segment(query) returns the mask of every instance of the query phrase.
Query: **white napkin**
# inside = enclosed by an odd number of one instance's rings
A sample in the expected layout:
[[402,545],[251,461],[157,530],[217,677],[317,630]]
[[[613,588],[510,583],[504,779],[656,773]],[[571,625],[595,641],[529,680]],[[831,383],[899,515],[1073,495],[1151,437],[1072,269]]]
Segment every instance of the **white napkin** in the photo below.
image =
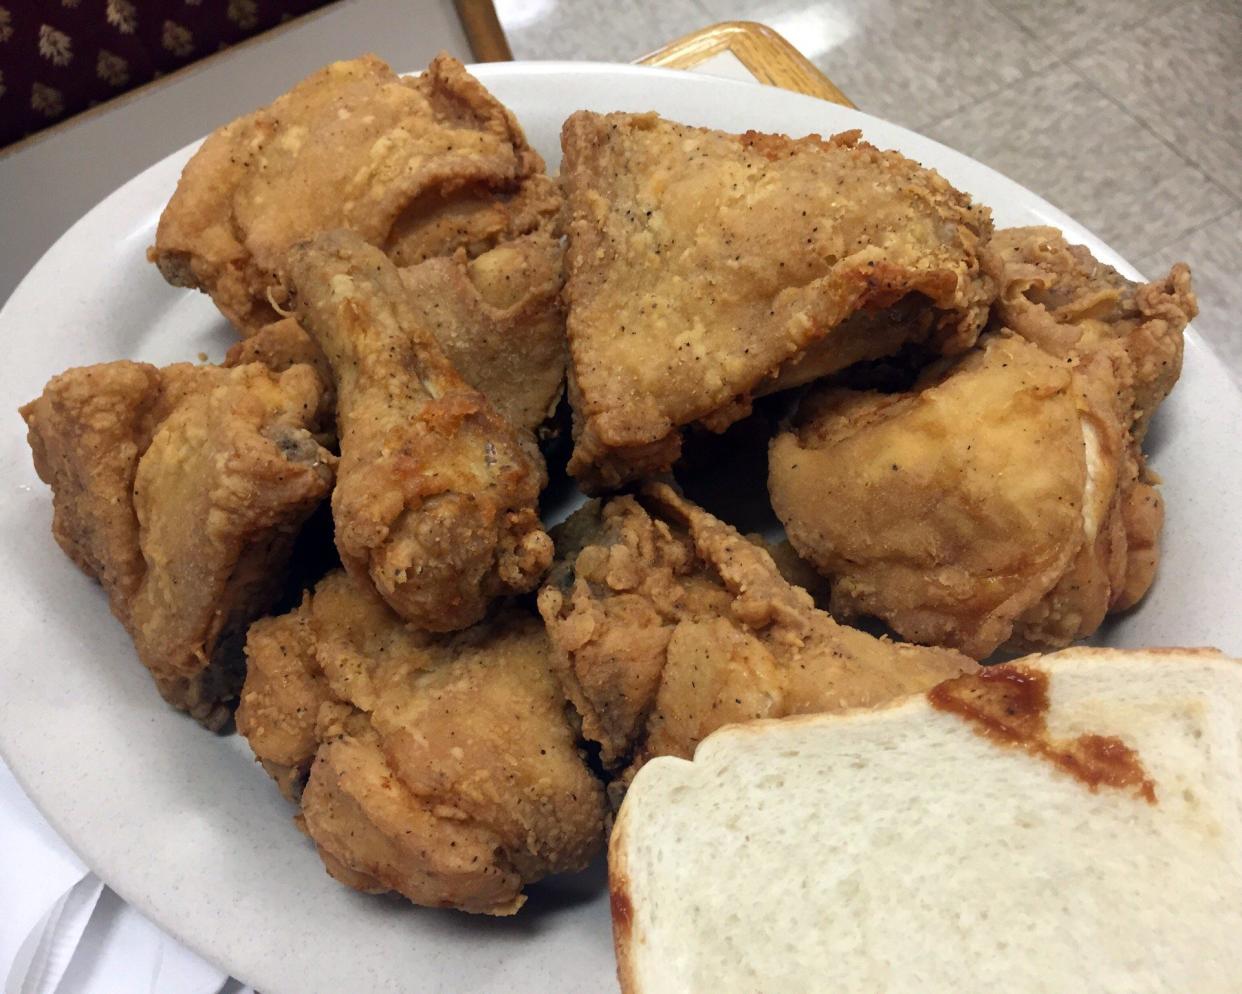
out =
[[0,759],[0,976],[6,994],[254,994],[167,935],[105,887],[61,840],[40,815]]

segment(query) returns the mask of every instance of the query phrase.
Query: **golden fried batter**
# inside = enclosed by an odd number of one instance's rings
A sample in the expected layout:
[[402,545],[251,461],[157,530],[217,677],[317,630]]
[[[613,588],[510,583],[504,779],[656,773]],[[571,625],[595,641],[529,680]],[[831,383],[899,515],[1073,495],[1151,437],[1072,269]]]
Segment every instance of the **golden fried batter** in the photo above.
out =
[[[541,171],[534,171],[525,176],[514,193],[497,191],[494,184],[474,184],[446,194],[436,190],[412,202],[397,221],[382,247],[397,266],[408,267],[436,257],[446,257],[463,250],[471,259],[509,240],[531,233],[542,231],[554,237],[560,236],[564,201],[558,182]],[[523,161],[523,166],[543,170],[542,160]],[[536,154],[524,149],[526,157]]]
[[39,476],[52,487],[55,507],[53,533],[65,552],[89,575],[98,578],[165,698],[211,728],[221,727],[242,681],[240,643],[249,622],[268,608],[279,592],[293,539],[307,516],[332,487],[334,459],[312,436],[321,390],[314,370],[298,365],[276,376],[260,363],[232,369],[182,364],[164,368],[124,361],[70,370],[51,380],[41,397],[22,408]]
[[1165,278],[1151,283],[1135,284],[1093,257],[1087,247],[1070,245],[1055,227],[1027,227],[1001,230],[990,243],[984,260],[1000,286],[996,307],[996,319],[1059,358],[1092,352],[1109,342],[1119,342],[1129,359],[1131,384],[1134,394],[1134,436],[1141,443],[1153,412],[1171,390],[1180,375],[1185,327],[1198,311],[1188,266],[1176,263]]
[[827,389],[804,401],[796,428],[778,435],[770,451],[770,488],[774,508],[795,548],[833,581],[831,609],[836,617],[879,616],[904,637],[922,643],[950,645],[983,659],[1012,635],[1016,618],[1040,601],[1064,574],[1083,543],[1088,470],[1083,418],[1072,369],[1019,337],[996,337],[945,370],[931,370],[909,395]]
[[[508,241],[470,260],[462,251],[448,258],[434,258],[400,270],[410,305],[437,340],[451,364],[466,383],[483,393],[512,425],[532,431],[541,427],[555,408],[563,389],[566,359],[564,315],[560,299],[562,279],[562,249],[559,241],[544,231]],[[326,413],[330,415],[335,405],[331,368],[321,349],[292,316],[266,325],[228,350],[225,363],[228,367],[258,360],[277,372],[299,362],[314,366],[324,379]]]
[[804,402],[796,426],[773,440],[769,484],[775,508],[797,550],[833,581],[831,609],[843,619],[872,614],[914,642],[954,646],[980,659],[998,649],[1050,651],[1094,633],[1108,612],[1131,608],[1146,592],[1154,578],[1164,508],[1138,446],[1156,407],[1172,387],[1180,369],[1184,327],[1197,310],[1187,267],[1178,264],[1163,282],[1134,285],[1050,228],[1001,231],[992,242],[988,262],[1002,288],[996,318],[999,329],[980,350],[954,363],[933,368],[906,395],[826,389]]
[[566,359],[565,322],[560,299],[562,280],[562,251],[559,240],[546,233],[538,233],[505,243],[467,262],[463,256],[435,259],[401,270],[402,280],[408,290],[411,308],[435,337],[455,370],[467,384],[484,394],[513,426],[534,432],[552,415],[563,389]]
[[342,458],[333,500],[336,543],[346,569],[361,583],[371,583],[401,616],[430,631],[452,631],[478,622],[495,596],[532,589],[550,563],[553,545],[540,524],[536,502],[547,476],[532,439],[509,424],[482,394],[461,380],[412,302],[396,267],[379,251],[348,231],[325,234],[292,250],[288,264],[298,319],[327,355],[334,377]]
[[[926,338],[946,353],[970,347],[984,323],[996,288],[980,268],[980,252],[991,231],[990,215],[934,173],[892,152],[880,152],[850,132],[824,142],[817,135],[797,140],[751,132],[739,136],[678,125],[651,115],[581,113],[569,117],[562,130],[563,176],[569,207],[567,270],[568,329],[578,421],[571,472],[588,487],[609,487],[640,474],[665,468],[677,457],[679,428],[697,421],[716,431],[749,412],[749,398],[778,376],[797,383],[799,359],[808,348],[825,343],[807,368],[819,373],[893,350],[909,338]],[[831,357],[834,331],[856,313],[892,308],[909,294],[919,294],[923,306],[844,336],[839,364]]]
[[623,785],[646,760],[659,755],[690,756],[700,739],[726,723],[879,704],[974,668],[973,662],[956,652],[897,644],[839,625],[814,605],[810,594],[784,580],[768,552],[661,484],[648,484],[640,496],[590,504],[568,521],[559,535],[559,562],[539,596],[539,607],[556,651],[554,663],[568,695],[582,717],[584,735],[600,744],[602,762],[614,768],[628,764]]
[[267,106],[214,132],[190,161],[161,217],[151,257],[170,284],[203,289],[244,336],[278,318],[267,296],[286,251],[295,243],[323,231],[345,227],[407,264],[463,247],[474,253],[492,246],[497,240],[557,222],[561,202],[554,184],[542,175],[543,161],[528,145],[517,122],[458,61],[442,53],[420,77],[402,79],[374,55],[328,65]]
[[454,636],[433,636],[405,624],[371,590],[339,572],[327,576],[294,614],[254,624],[247,645],[249,668],[237,725],[287,796],[301,799],[301,816],[330,873],[346,884],[367,891],[395,890],[418,904],[508,915],[521,907],[523,886],[548,874],[583,868],[603,843],[605,807],[602,788],[579,755],[563,696],[550,669],[548,639],[537,619],[513,609]]

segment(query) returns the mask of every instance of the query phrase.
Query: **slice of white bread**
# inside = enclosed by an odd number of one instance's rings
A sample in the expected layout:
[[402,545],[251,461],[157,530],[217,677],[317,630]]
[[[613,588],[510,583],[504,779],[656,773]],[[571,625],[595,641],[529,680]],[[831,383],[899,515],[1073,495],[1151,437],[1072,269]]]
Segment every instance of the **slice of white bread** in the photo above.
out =
[[1047,676],[1046,742],[1062,746],[1083,735],[1116,736],[1134,755],[1155,796],[1146,800],[1141,778],[1092,787],[1037,750],[984,733],[981,723],[935,706],[925,694],[883,708],[726,727],[703,741],[692,762],[666,757],[649,762],[634,779],[616,821],[609,858],[619,977],[626,994],[845,994],[971,994],[977,992],[1084,994],[1207,994],[1242,991],[1242,664],[1209,650],[1069,650],[1012,663],[1025,675]]

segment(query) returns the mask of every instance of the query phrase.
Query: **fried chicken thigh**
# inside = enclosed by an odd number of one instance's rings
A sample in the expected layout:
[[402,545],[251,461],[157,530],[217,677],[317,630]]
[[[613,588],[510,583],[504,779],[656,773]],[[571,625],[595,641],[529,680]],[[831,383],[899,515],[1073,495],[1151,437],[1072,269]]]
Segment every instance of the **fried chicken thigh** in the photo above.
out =
[[295,243],[324,231],[346,227],[406,265],[463,248],[473,256],[508,238],[558,223],[562,200],[555,183],[543,174],[543,161],[528,145],[516,119],[456,60],[442,53],[418,78],[401,78],[375,56],[334,63],[308,77],[270,105],[214,131],[187,165],[163,214],[149,256],[171,284],[205,290],[244,336],[279,317],[269,296],[285,252]]
[[611,768],[627,767],[619,782],[623,787],[646,760],[659,755],[691,756],[698,742],[722,724],[880,704],[974,669],[975,663],[957,652],[898,644],[841,626],[815,607],[809,593],[784,579],[768,553],[732,528],[682,498],[664,484],[648,484],[639,497],[626,496],[589,504],[566,523],[559,536],[559,560],[537,600],[555,650],[554,663],[569,697],[581,715],[585,736],[601,745],[601,760]]
[[248,623],[269,608],[279,592],[293,541],[302,523],[332,487],[335,458],[316,443],[313,433],[321,389],[313,369],[297,365],[277,375],[258,363],[231,369],[183,364],[160,369],[141,363],[123,361],[70,370],[51,380],[40,397],[23,408],[37,472],[54,492],[54,536],[70,558],[105,587],[114,614],[124,624],[163,696],[211,729],[225,724],[242,681],[241,644]]
[[832,581],[831,608],[838,617],[876,616],[913,642],[953,646],[980,660],[996,650],[1053,650],[1094,633],[1108,612],[1132,607],[1146,592],[1154,577],[1164,510],[1138,444],[1153,411],[1171,387],[1180,363],[1183,328],[1196,309],[1184,265],[1160,283],[1134,286],[1047,228],[1002,232],[996,273],[1003,286],[997,321],[1014,325],[991,333],[975,353],[929,368],[910,392],[895,394],[827,388],[804,400],[795,425],[772,441],[769,486],[775,509],[796,549]]
[[361,583],[370,583],[401,616],[430,631],[453,631],[477,622],[497,595],[531,590],[551,562],[552,543],[540,525],[536,503],[547,476],[532,438],[506,421],[484,395],[467,385],[449,362],[422,314],[411,302],[396,267],[379,251],[348,231],[325,234],[291,251],[287,277],[295,290],[297,319],[326,354],[334,377],[342,457],[333,503],[336,543],[347,571]]
[[[747,413],[751,396],[893,351],[914,338],[948,354],[971,346],[982,327],[995,292],[994,281],[981,270],[980,254],[991,232],[990,214],[933,172],[893,152],[880,152],[851,132],[826,140],[757,134],[733,135],[675,124],[651,115],[580,113],[564,122],[562,175],[570,211],[566,292],[576,426],[571,472],[587,487],[600,490],[669,466],[678,455],[681,427],[698,422],[717,432]],[[897,306],[911,294],[922,304],[911,309]]]
[[432,636],[400,620],[370,588],[339,572],[328,575],[295,613],[254,624],[247,645],[249,668],[237,725],[285,794],[301,803],[301,819],[330,873],[345,884],[368,892],[396,891],[419,904],[493,914],[511,914],[523,904],[522,887],[549,874],[582,869],[603,844],[605,813],[603,789],[580,756],[562,694],[550,667],[550,645],[538,619],[510,608],[483,624],[451,636]]

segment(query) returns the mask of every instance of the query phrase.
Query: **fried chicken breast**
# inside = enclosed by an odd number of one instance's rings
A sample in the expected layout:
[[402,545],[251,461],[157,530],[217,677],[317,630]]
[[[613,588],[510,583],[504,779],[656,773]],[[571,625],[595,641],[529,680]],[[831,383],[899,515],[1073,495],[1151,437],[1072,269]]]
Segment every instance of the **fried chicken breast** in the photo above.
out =
[[368,587],[339,572],[327,576],[296,612],[254,624],[247,645],[249,672],[238,712],[238,727],[286,795],[301,802],[300,817],[331,875],[365,892],[396,891],[418,904],[492,914],[512,914],[523,904],[522,887],[549,874],[583,868],[603,844],[605,813],[603,789],[580,756],[561,690],[550,668],[550,644],[537,618],[511,608],[482,624],[451,636],[432,636],[404,622]]
[[512,115],[455,59],[442,53],[417,78],[401,78],[375,56],[334,63],[316,72],[270,104],[215,131],[189,161],[161,218],[149,256],[171,284],[204,290],[244,336],[279,318],[269,298],[284,253],[294,244],[323,231],[345,227],[406,265],[462,248],[475,255],[503,240],[558,222],[561,196]]
[[225,724],[242,681],[241,644],[248,623],[268,609],[279,593],[292,544],[301,525],[332,487],[335,458],[317,443],[313,434],[321,390],[315,371],[301,364],[277,375],[256,362],[233,369],[181,364],[159,369],[146,364],[123,361],[70,370],[51,380],[40,397],[22,408],[37,471],[54,493],[53,535],[72,561],[103,585],[115,616],[125,625],[163,697],[212,729]]
[[479,391],[469,386],[451,365],[423,315],[412,303],[396,267],[377,249],[349,231],[325,234],[292,250],[287,265],[299,321],[327,356],[336,389],[341,462],[332,502],[336,541],[344,566],[358,582],[371,584],[400,615],[430,632],[463,629],[480,619],[496,596],[533,589],[551,562],[553,544],[541,527],[536,504],[547,475],[532,438],[512,426]]
[[[678,454],[680,428],[696,422],[718,431],[748,412],[750,397],[780,382],[795,383],[855,361],[888,353],[917,338],[946,353],[973,345],[995,293],[994,281],[982,271],[980,254],[991,231],[990,214],[936,174],[893,152],[880,152],[851,131],[828,140],[748,133],[733,135],[675,124],[653,115],[579,113],[564,122],[562,175],[569,208],[566,294],[576,428],[571,472],[586,487],[599,490],[668,467]],[[887,310],[886,318],[849,325],[851,317]],[[923,306],[891,310],[912,294]],[[833,357],[837,329],[843,329],[840,355]]]
[[1181,361],[1183,329],[1196,310],[1187,269],[1179,264],[1164,281],[1136,286],[1047,228],[1000,232],[991,266],[1003,287],[995,318],[999,327],[975,352],[927,370],[911,391],[894,394],[826,388],[804,400],[796,422],[771,443],[769,484],[773,505],[797,551],[832,580],[831,608],[837,617],[875,616],[912,641],[955,647],[980,660],[996,650],[1053,650],[1094,633],[1108,612],[1131,608],[1150,588],[1157,562],[1164,507],[1139,445],[1155,407],[1171,388]]

